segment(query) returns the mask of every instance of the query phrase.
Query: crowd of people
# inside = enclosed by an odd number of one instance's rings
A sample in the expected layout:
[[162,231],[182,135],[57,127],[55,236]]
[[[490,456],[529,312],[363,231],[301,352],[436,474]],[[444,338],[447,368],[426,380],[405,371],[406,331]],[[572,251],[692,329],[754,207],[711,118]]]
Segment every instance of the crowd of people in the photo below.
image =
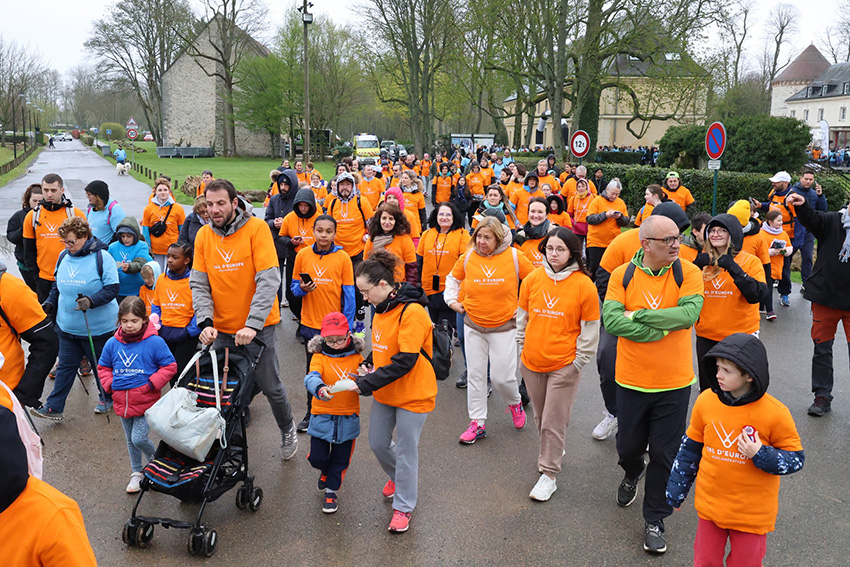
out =
[[[9,221],[8,239],[15,244],[22,280],[0,271],[0,350],[5,358],[3,382],[36,417],[62,421],[66,399],[85,359],[99,378],[97,413],[117,412],[125,429],[132,474],[126,492],[139,492],[144,462],[153,452],[143,414],[201,345],[245,348],[254,355],[265,345],[254,381],[267,399],[281,436],[281,458],[289,461],[298,451],[298,430],[310,435],[309,458],[325,496],[321,511],[333,514],[360,429],[360,396],[371,396],[368,442],[387,477],[381,494],[394,502],[389,532],[406,532],[418,497],[418,441],[437,397],[432,329],[438,323],[451,329],[464,365],[455,386],[466,389],[468,422],[457,439],[469,446],[503,430],[488,420],[488,398],[494,388],[506,405],[514,429],[525,427],[529,402],[539,437],[538,473],[528,497],[545,502],[553,496],[567,449],[565,436],[582,369],[596,358],[604,411],[591,436],[601,441],[614,436],[623,478],[616,491],[619,506],[631,506],[645,477],[643,550],[659,555],[667,549],[664,523],[696,484],[695,506],[700,519],[695,545],[696,565],[721,565],[727,538],[740,565],[760,565],[776,516],[780,476],[800,470],[805,456],[789,410],[769,394],[766,350],[758,338],[761,320],[776,320],[771,301],[776,280],[781,305],[790,305],[790,258],[801,250],[803,291],[813,310],[812,417],[831,411],[833,376],[832,351],[838,322],[850,330],[850,215],[826,210],[826,200],[810,171],[794,186],[787,171],[775,174],[767,201],[739,200],[715,217],[696,210],[696,200],[674,171],[645,190],[646,205],[632,216],[621,198],[622,183],[581,166],[557,165],[553,154],[529,171],[506,151],[407,156],[402,163],[361,164],[346,158],[327,182],[311,163],[285,161],[273,171],[263,220],[231,182],[206,173],[190,216],[174,201],[169,178],[156,179],[140,223],[121,209],[102,180],[88,184],[86,212],[69,202],[61,176],[52,173],[25,191],[21,209]],[[275,337],[285,309],[298,324],[296,338],[305,344],[307,413],[297,425],[281,377]],[[54,359],[55,383],[46,401],[40,401]],[[688,421],[688,403],[694,382],[701,391]],[[812,250],[816,240],[820,251],[812,269]],[[30,344],[26,362],[19,339]],[[352,380],[342,390],[334,386],[343,378]]]

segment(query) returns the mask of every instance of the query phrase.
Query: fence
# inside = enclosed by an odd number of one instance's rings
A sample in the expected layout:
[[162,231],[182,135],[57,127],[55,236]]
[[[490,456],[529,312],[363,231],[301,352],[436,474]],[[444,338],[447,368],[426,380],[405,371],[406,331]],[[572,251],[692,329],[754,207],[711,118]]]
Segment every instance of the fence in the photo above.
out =
[[16,158],[4,164],[0,165],[0,175],[4,175],[8,173],[17,167],[33,154],[36,148],[31,146],[25,152],[21,154]]

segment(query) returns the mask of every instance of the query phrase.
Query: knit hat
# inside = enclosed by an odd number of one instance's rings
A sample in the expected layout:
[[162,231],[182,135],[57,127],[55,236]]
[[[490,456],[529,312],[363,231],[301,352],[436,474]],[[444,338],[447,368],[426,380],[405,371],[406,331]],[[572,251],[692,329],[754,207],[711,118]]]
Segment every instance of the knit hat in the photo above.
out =
[[386,190],[384,199],[386,200],[386,196],[391,195],[395,196],[398,201],[399,207],[401,210],[405,210],[405,201],[404,197],[403,192],[400,188],[396,187],[391,187]]
[[677,203],[670,201],[663,202],[653,208],[651,216],[664,216],[674,221],[681,232],[684,232],[690,226],[690,222],[681,207]]
[[321,337],[336,336],[345,336],[349,331],[349,323],[345,316],[339,312],[332,312],[324,316],[321,323]]
[[751,208],[750,203],[746,200],[738,200],[726,211],[738,219],[742,227],[747,225],[749,223],[751,215]]
[[106,182],[99,180],[92,180],[85,188],[85,192],[96,196],[100,198],[105,206],[109,202],[109,190]]

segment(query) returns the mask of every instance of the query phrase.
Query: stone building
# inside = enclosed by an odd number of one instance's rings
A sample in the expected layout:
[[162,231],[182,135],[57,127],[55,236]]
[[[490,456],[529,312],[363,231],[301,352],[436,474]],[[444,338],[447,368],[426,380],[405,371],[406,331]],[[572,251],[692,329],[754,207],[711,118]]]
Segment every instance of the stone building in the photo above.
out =
[[[215,75],[217,62],[194,54],[194,50],[202,54],[214,55],[214,45],[221,45],[218,40],[219,28],[212,19],[199,33],[192,44],[194,49],[183,49],[162,76],[163,146],[213,147],[217,156],[225,152],[224,133],[225,123],[224,84],[222,79]],[[237,123],[235,127],[235,146],[238,154],[248,156],[269,156],[269,138],[267,132],[252,132]],[[270,53],[263,45],[249,37],[245,48],[250,55],[266,56]]]

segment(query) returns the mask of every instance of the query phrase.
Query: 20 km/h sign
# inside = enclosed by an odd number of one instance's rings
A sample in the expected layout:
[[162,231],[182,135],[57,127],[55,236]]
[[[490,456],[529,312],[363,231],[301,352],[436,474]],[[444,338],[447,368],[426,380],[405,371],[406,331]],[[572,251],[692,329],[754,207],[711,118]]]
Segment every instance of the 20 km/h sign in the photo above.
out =
[[584,130],[577,130],[572,136],[570,140],[570,148],[571,152],[575,157],[580,158],[584,157],[589,152],[590,146],[590,142],[589,135]]
[[713,160],[719,159],[722,155],[725,149],[727,139],[724,125],[719,122],[713,122],[708,128],[706,135],[705,146],[708,156]]

